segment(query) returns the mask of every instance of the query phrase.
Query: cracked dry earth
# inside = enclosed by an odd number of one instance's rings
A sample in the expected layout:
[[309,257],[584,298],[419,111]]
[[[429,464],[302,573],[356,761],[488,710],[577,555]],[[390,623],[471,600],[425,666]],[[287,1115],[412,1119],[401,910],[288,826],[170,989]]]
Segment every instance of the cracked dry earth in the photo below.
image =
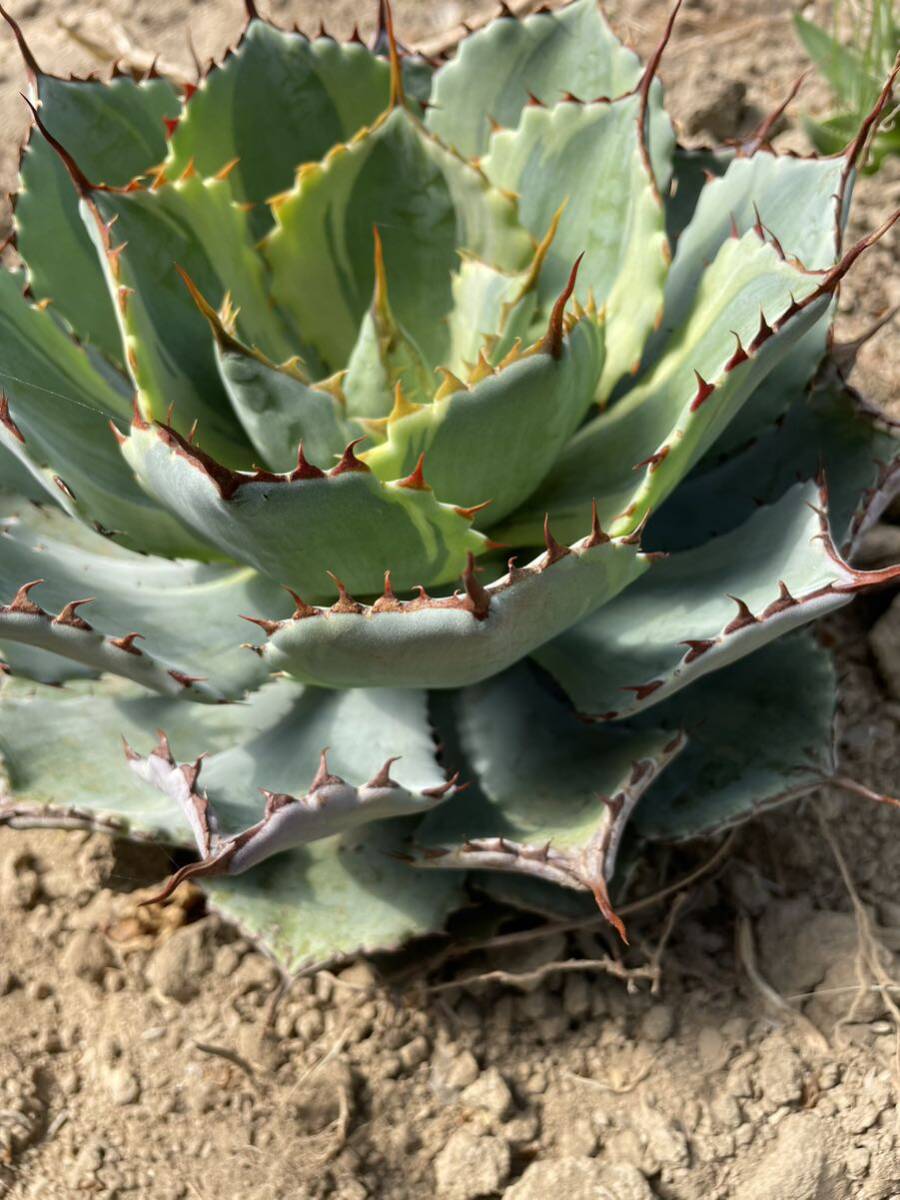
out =
[[[655,855],[634,880],[631,901],[677,885],[627,918],[633,946],[624,957],[599,923],[562,931],[476,903],[457,920],[453,943],[434,938],[390,959],[346,964],[282,985],[273,966],[188,890],[167,908],[135,906],[171,865],[164,851],[77,832],[0,830],[0,1192],[12,1200],[61,1200],[81,1196],[159,1200],[339,1200],[503,1197],[514,1200],[807,1200],[896,1200],[900,1195],[900,984],[900,812],[833,789],[766,815],[728,840]],[[695,0],[687,5],[663,68],[671,109],[687,141],[713,142],[751,129],[804,66],[781,4]],[[172,67],[188,73],[187,28],[202,54],[218,53],[239,28],[238,3],[112,0],[104,5],[25,0],[16,6],[40,59],[79,72],[101,65],[95,41],[137,58],[157,50]],[[897,792],[900,773],[900,598],[877,596],[821,630],[837,651],[844,682],[842,748],[846,774],[880,791]],[[843,290],[839,337],[852,338],[899,297],[896,230],[861,262]],[[0,54],[3,183],[13,186],[16,142],[24,130],[20,65],[7,38]],[[896,321],[865,346],[853,380],[890,412],[899,356]],[[402,36],[414,45],[484,11],[481,3],[398,3]],[[874,227],[900,198],[900,171],[895,163],[859,186],[852,235]],[[269,6],[275,19],[347,32],[358,11],[354,1],[288,3]],[[609,7],[615,25],[646,55],[665,20],[664,5],[630,0]],[[886,523],[869,535],[869,560],[900,553],[900,527]],[[828,94],[812,80],[801,95],[807,111],[826,111]],[[776,144],[806,149],[800,128],[788,119]]]

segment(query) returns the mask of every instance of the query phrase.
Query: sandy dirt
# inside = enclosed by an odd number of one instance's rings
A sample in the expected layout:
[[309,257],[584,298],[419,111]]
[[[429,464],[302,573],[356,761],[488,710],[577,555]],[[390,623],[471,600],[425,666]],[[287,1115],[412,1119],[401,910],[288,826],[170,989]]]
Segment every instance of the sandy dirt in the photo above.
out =
[[[575,1200],[896,1200],[900,1195],[900,887],[900,812],[830,790],[770,814],[727,840],[654,855],[635,881],[634,898],[669,890],[628,917],[633,946],[623,958],[601,924],[554,931],[480,905],[459,918],[456,942],[432,939],[393,959],[357,963],[283,984],[272,966],[189,891],[167,909],[135,904],[168,869],[166,852],[81,833],[0,831],[0,1193],[14,1200],[145,1197],[149,1200],[363,1200],[367,1197],[534,1200],[552,1194]],[[804,63],[781,5],[695,0],[687,6],[662,71],[670,108],[687,140],[710,141],[745,133],[783,94]],[[100,64],[58,24],[63,12],[84,39],[117,37],[131,54],[156,53],[188,75],[187,28],[203,58],[220,52],[240,27],[237,4],[112,0],[103,7],[21,0],[16,7],[41,62],[82,72]],[[821,630],[836,650],[844,683],[842,746],[845,773],[880,791],[897,791],[900,774],[900,656],[883,649],[879,674],[866,637],[892,600],[878,596]],[[844,289],[838,336],[851,338],[900,297],[896,235],[865,257]],[[25,128],[20,62],[6,37],[0,56],[3,186],[14,187],[15,147]],[[887,408],[898,376],[897,322],[864,347],[853,380]],[[398,4],[402,37],[412,45],[484,10],[480,3],[414,3]],[[851,235],[873,228],[900,200],[897,163],[860,185]],[[616,28],[646,55],[666,17],[663,5],[630,0],[610,8]],[[271,3],[277,20],[348,33],[356,4]],[[795,106],[776,143],[806,150]],[[824,111],[828,93],[812,80],[802,94],[805,111]],[[900,541],[900,529],[876,530],[871,554]],[[618,974],[588,967],[613,956]],[[507,972],[507,983],[476,978],[487,971]]]

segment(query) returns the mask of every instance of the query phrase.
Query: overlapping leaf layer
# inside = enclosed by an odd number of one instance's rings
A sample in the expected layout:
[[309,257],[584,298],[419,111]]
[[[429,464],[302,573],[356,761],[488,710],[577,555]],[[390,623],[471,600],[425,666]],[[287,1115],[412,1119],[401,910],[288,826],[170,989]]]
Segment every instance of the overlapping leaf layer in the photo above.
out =
[[236,49],[183,90],[163,79],[63,80],[40,69],[12,20],[30,72],[35,123],[23,157],[14,236],[25,270],[0,279],[0,653],[7,678],[0,701],[0,821],[74,822],[197,847],[162,895],[190,876],[290,969],[435,930],[460,899],[466,867],[591,896],[621,933],[610,884],[627,822],[646,840],[709,833],[812,786],[831,770],[834,682],[826,654],[799,628],[900,573],[854,569],[852,549],[900,479],[893,431],[875,424],[825,355],[835,289],[865,245],[841,246],[854,172],[880,108],[846,151],[828,160],[781,157],[761,138],[706,156],[706,183],[692,155],[676,148],[656,75],[665,40],[646,68],[618,42],[592,0],[518,19],[505,12],[439,63],[398,52],[386,3],[375,48],[284,32],[251,13]]

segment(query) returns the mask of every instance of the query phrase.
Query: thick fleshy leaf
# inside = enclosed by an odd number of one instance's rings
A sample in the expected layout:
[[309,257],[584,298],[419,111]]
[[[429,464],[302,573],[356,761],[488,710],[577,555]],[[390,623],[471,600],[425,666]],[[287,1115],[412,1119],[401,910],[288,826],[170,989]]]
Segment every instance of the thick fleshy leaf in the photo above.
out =
[[258,237],[272,225],[265,201],[292,185],[295,170],[302,164],[321,159],[336,144],[347,141],[360,128],[371,123],[388,106],[391,74],[387,63],[359,43],[342,44],[327,36],[309,40],[303,34],[283,31],[258,18],[251,20],[236,50],[204,77],[187,102],[172,135],[166,170],[175,177],[193,161],[201,175],[211,176],[237,158],[231,179],[236,199],[256,205],[249,221]]
[[55,502],[55,497],[50,495],[45,481],[34,474],[36,467],[30,467],[0,441],[0,493],[5,497],[17,496],[35,503],[44,503]]
[[339,603],[329,610],[304,606],[288,621],[271,623],[271,636],[259,650],[271,671],[283,670],[304,681],[332,687],[388,686],[449,688],[476,683],[517,662],[536,647],[610,601],[645,571],[650,564],[633,541],[610,541],[596,526],[590,535],[567,550],[548,537],[548,551],[524,568],[513,567],[508,574],[482,588],[470,563],[463,578],[466,592],[437,600],[424,596],[408,602],[398,601],[390,591],[369,607]]
[[585,425],[572,440],[544,484],[496,535],[507,542],[535,541],[545,511],[566,536],[585,520],[592,498],[597,496],[602,520],[611,522],[611,532],[623,532],[636,527],[651,509],[659,506],[732,421],[747,399],[827,308],[845,264],[824,275],[808,274],[782,260],[775,249],[752,233],[726,241],[704,276],[686,323],[671,336],[667,350],[650,374],[610,408]]
[[[123,550],[57,512],[32,509],[5,523],[0,570],[0,641],[15,640],[63,655],[92,668],[119,674],[158,691],[205,702],[238,698],[266,679],[265,665],[240,647],[246,628],[239,614],[268,604],[283,612],[290,607],[281,591],[246,568],[157,559]],[[84,609],[73,608],[72,603],[90,596],[93,601]],[[41,583],[33,592],[19,590],[36,579]]]
[[99,669],[90,667],[52,652],[22,643],[9,642],[0,644],[0,673],[53,686],[60,685],[71,680],[96,678],[100,673]]
[[46,689],[19,679],[5,679],[0,686],[0,752],[9,782],[0,794],[0,823],[9,819],[12,812],[48,811],[48,824],[62,816],[80,814],[88,826],[92,822],[111,831],[193,848],[192,828],[178,807],[142,782],[128,767],[121,739],[138,744],[160,726],[178,731],[178,749],[192,759],[205,752],[218,752],[273,725],[290,709],[299,689],[281,682],[267,685],[238,705],[186,705],[171,698],[151,695],[128,680],[107,677],[97,682],[77,681],[62,689]]
[[123,459],[108,425],[110,418],[121,423],[130,410],[130,399],[94,370],[86,353],[68,338],[49,313],[29,304],[22,293],[20,277],[0,271],[0,389],[8,398],[8,410],[0,403],[0,443],[24,465],[50,498],[83,521],[99,525],[145,553],[206,555],[201,543],[146,495]]
[[137,190],[112,191],[94,190],[82,204],[83,216],[105,256],[110,285],[117,293],[128,358],[142,410],[148,416],[160,418],[174,405],[174,422],[185,433],[197,419],[205,446],[231,464],[247,465],[249,454],[245,436],[226,395],[215,362],[213,340],[206,322],[179,272],[185,272],[213,307],[222,304],[226,291],[238,312],[237,331],[243,341],[259,348],[276,362],[289,358],[294,349],[270,302],[264,266],[253,248],[246,214],[234,203],[227,178],[204,179],[190,171],[177,180]]
[[498,365],[513,348],[517,338],[527,345],[533,340],[530,336],[538,305],[537,285],[544,259],[542,248],[529,269],[513,273],[503,272],[471,256],[465,256],[452,282],[453,308],[449,318],[450,342],[446,367],[463,380],[479,369],[482,352],[492,365]]
[[417,832],[417,842],[430,848],[420,865],[439,867],[484,867],[526,874],[572,888],[592,890],[603,911],[612,914],[606,884],[612,876],[620,840],[633,808],[647,788],[684,745],[684,737],[665,731],[637,731],[593,727],[584,723],[524,664],[456,695],[455,708],[464,760],[481,786],[429,815]]
[[379,419],[390,413],[398,385],[409,402],[422,403],[430,400],[437,388],[437,379],[416,343],[396,319],[390,304],[381,238],[376,226],[374,230],[375,252],[374,259],[375,281],[372,302],[362,321],[358,337],[349,358],[342,383],[348,411],[354,418]]
[[195,303],[208,322],[214,338],[216,363],[227,394],[244,430],[266,466],[275,470],[290,470],[296,465],[299,444],[303,443],[307,455],[314,461],[327,461],[333,456],[339,456],[351,437],[345,418],[345,402],[338,378],[311,385],[297,360],[293,358],[279,365],[272,362],[259,350],[244,345],[234,334],[232,320],[227,327],[221,315],[211,306],[188,277],[186,281]]
[[578,321],[558,345],[544,341],[498,370],[485,361],[470,387],[450,375],[432,403],[415,408],[400,405],[384,425],[385,441],[364,453],[364,459],[380,478],[396,477],[413,469],[420,454],[425,453],[429,481],[440,496],[453,496],[456,503],[471,507],[489,499],[492,504],[477,517],[482,529],[502,519],[524,501],[545,476],[591,406],[604,359],[604,333],[593,317],[587,316]]
[[[606,398],[621,375],[637,369],[646,338],[659,318],[669,255],[661,191],[668,185],[673,139],[669,122],[661,107],[658,87],[652,87],[647,102],[641,91],[612,102],[564,102],[551,109],[529,106],[516,129],[495,134],[483,166],[487,177],[497,186],[520,195],[520,220],[535,237],[541,237],[561,205],[565,205],[538,284],[544,302],[561,290],[575,256],[585,253],[575,295],[585,303],[591,296],[607,317],[607,356],[599,395]],[[644,142],[644,128],[652,150],[652,168]]]
[[646,719],[653,724],[688,730],[688,746],[637,807],[631,825],[646,838],[671,841],[710,835],[752,816],[770,806],[808,793],[835,771],[833,727],[837,700],[835,670],[830,656],[807,633],[798,633],[702,680],[654,710]]
[[[271,788],[303,786],[313,777],[322,745],[331,744],[331,766],[356,779],[368,778],[390,754],[404,754],[394,771],[410,783],[440,782],[421,694],[380,692],[332,694],[308,693],[284,681],[267,686],[239,706],[187,706],[139,693],[133,685],[108,679],[99,684],[76,684],[62,692],[38,692],[18,681],[6,681],[0,701],[0,749],[9,779],[8,791],[0,798],[0,823],[23,819],[89,827],[193,846],[192,827],[177,804],[145,784],[127,767],[120,738],[141,745],[154,727],[169,727],[177,750],[191,760],[209,750],[218,764],[223,789],[214,796],[225,829],[233,831],[262,813],[263,803],[251,795],[258,770]],[[451,874],[436,880],[396,859],[415,826],[403,820],[383,822],[279,855],[244,876],[202,880],[213,906],[266,948],[287,971],[363,950],[390,947],[410,936],[436,930],[461,898],[458,880]]]
[[785,418],[773,424],[749,448],[718,466],[690,476],[650,521],[645,538],[647,546],[666,551],[687,549],[738,526],[755,512],[760,504],[772,504],[796,483],[798,475],[812,478],[823,468],[829,491],[829,516],[834,539],[844,557],[851,556],[862,533],[877,519],[900,487],[900,429],[884,425],[881,415],[866,408],[857,393],[842,383],[833,369],[808,393],[794,389]]
[[487,540],[471,528],[471,515],[439,501],[419,475],[384,483],[355,457],[351,446],[327,474],[302,458],[293,472],[281,476],[266,472],[248,474],[229,471],[163,425],[135,424],[122,451],[148,490],[227,554],[312,597],[336,596],[339,586],[327,578],[332,571],[352,593],[375,594],[381,589],[386,570],[392,571],[397,590],[408,590],[420,583],[448,583],[459,575],[469,553],[482,553]]
[[735,150],[727,147],[705,148],[688,148],[676,143],[672,158],[672,177],[668,193],[665,197],[667,235],[675,253],[682,234],[693,216],[701,192],[709,181],[709,176],[719,177],[724,174],[735,155]]
[[311,385],[297,364],[274,365],[259,354],[233,343],[216,347],[217,362],[225,388],[244,429],[266,465],[275,471],[289,471],[296,465],[298,445],[302,442],[306,453],[313,462],[327,462],[340,454],[351,437],[338,391],[322,385]]
[[439,879],[413,869],[402,859],[416,822],[402,819],[374,823],[351,833],[282,854],[243,876],[212,878],[205,887],[212,907],[269,950],[287,973],[368,952],[396,949],[412,937],[440,931],[448,915],[464,901],[460,881],[450,872]]
[[556,104],[569,92],[585,100],[619,96],[635,86],[642,74],[638,57],[616,40],[594,0],[578,0],[560,10],[531,15],[521,20],[503,16],[463,41],[456,56],[434,75],[432,105],[427,116],[428,127],[468,157],[476,157],[488,150],[492,119],[505,127],[515,128],[531,94],[547,106]]
[[272,725],[220,753],[199,760],[178,762],[164,732],[146,758],[125,743],[130,766],[139,778],[168,797],[190,824],[201,860],[177,872],[165,890],[167,896],[184,878],[240,875],[277,854],[389,818],[421,814],[455,797],[455,779],[446,781],[436,763],[425,692],[380,690],[329,691],[295,688],[291,707]]
[[[645,363],[653,364],[664,351],[667,340],[686,319],[706,267],[729,237],[754,229],[773,238],[786,256],[797,259],[809,270],[828,270],[839,256],[839,224],[846,216],[852,181],[846,157],[817,160],[802,160],[760,151],[749,157],[733,157],[721,176],[710,178],[698,194],[696,208],[680,239],[666,285],[663,321],[647,347]],[[785,411],[796,388],[807,385],[825,352],[832,314],[830,307],[796,344],[788,357],[776,367],[715,443],[712,455],[725,455],[741,447]]]
[[373,225],[377,227],[383,242],[386,273],[394,314],[432,366],[440,364],[447,354],[446,320],[452,304],[450,277],[458,262],[457,251],[463,248],[503,269],[517,270],[529,260],[533,246],[518,223],[514,201],[491,186],[479,170],[443,146],[404,107],[396,107],[346,145],[336,146],[321,164],[307,164],[298,171],[296,186],[273,203],[277,226],[262,244],[273,272],[272,294],[295,325],[297,336],[317,349],[329,368],[338,369],[346,365],[374,290]]
[[[49,300],[78,336],[98,347],[112,360],[122,364],[124,357],[114,304],[105,281],[102,264],[79,214],[77,192],[62,160],[35,125],[20,165],[21,185],[15,200],[16,244],[27,266],[28,283],[35,300]],[[172,84],[158,77],[138,83],[127,77],[115,77],[107,83],[87,80],[66,80],[40,72],[35,79],[43,125],[68,151],[91,181],[121,187],[165,157],[165,119],[176,116],[180,104]]]
[[856,593],[884,584],[900,575],[900,567],[874,572],[856,571],[841,559],[831,540],[825,509],[828,497],[812,483],[795,487],[777,503],[759,511],[739,528],[698,548],[671,555],[618,600],[534,653],[536,658],[560,683],[580,711],[606,721],[650,708],[701,676],[723,667],[797,627],[846,605]]
[[658,337],[663,342],[686,322],[704,272],[730,237],[744,235],[761,223],[762,232],[775,237],[786,256],[796,258],[809,270],[826,270],[834,264],[840,248],[837,244],[838,196],[844,192],[845,158],[809,160],[759,152],[750,157],[735,157],[721,177],[710,178],[699,194],[691,219],[681,236],[666,284],[664,314]]

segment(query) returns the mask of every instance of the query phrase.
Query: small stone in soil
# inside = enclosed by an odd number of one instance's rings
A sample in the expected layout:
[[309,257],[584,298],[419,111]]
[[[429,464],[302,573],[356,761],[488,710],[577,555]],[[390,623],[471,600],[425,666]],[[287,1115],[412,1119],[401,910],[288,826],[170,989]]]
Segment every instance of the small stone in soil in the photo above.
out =
[[478,1136],[462,1128],[452,1135],[435,1160],[435,1176],[438,1195],[449,1200],[471,1200],[496,1193],[508,1178],[510,1167],[510,1150],[505,1140],[492,1136]]

